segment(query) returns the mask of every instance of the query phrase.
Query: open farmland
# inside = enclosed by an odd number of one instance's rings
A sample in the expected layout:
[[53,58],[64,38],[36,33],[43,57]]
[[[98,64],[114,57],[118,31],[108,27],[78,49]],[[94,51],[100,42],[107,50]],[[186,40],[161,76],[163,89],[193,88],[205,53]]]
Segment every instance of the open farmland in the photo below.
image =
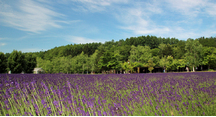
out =
[[59,74],[0,74],[0,86],[1,90],[0,99],[0,107],[1,115],[41,115],[45,116],[48,115],[52,116],[57,115],[71,115],[75,116],[94,115],[106,115],[104,116],[113,115],[149,115],[147,116],[156,115],[189,115],[206,115],[204,116],[212,115],[216,115],[216,72],[207,72],[203,73],[199,72],[200,73],[169,73],[147,74],[120,74],[98,75],[81,75]]

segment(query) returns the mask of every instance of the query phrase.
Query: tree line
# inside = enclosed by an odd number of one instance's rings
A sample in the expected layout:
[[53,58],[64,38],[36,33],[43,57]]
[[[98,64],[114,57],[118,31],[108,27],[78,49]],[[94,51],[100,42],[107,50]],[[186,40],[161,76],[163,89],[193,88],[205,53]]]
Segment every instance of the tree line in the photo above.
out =
[[[32,73],[35,67],[39,67],[44,69],[46,73],[83,73],[95,72],[99,73],[112,70],[114,71],[139,72],[139,67],[146,67],[151,72],[156,67],[162,67],[165,71],[176,70],[188,66],[191,70],[195,71],[195,68],[202,65],[206,65],[210,68],[214,69],[216,66],[216,38],[211,37],[209,38],[202,37],[197,39],[187,39],[187,41],[180,40],[173,38],[164,38],[153,36],[146,35],[148,36],[131,37],[124,40],[114,41],[114,40],[103,43],[105,44],[99,43],[75,44],[71,44],[66,46],[56,47],[50,50],[46,51],[22,53],[23,52],[15,50],[11,53],[5,53],[0,52],[0,73],[5,73],[9,71],[13,73],[21,73],[22,71],[26,73]],[[138,68],[138,71],[134,71],[134,68]]]

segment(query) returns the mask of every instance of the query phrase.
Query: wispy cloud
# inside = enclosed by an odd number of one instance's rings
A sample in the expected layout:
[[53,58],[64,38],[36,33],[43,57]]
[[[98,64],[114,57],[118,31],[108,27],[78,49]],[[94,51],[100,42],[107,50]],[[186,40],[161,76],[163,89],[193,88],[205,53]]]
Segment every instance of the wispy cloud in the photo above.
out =
[[66,39],[66,41],[73,43],[82,44],[90,43],[97,42],[102,42],[98,40],[100,39],[91,39],[83,37],[75,36],[67,36]]
[[0,5],[1,8],[0,13],[1,18],[0,21],[4,23],[3,25],[12,27],[20,30],[32,32],[37,33],[41,31],[44,31],[50,28],[59,28],[62,26],[58,23],[66,23],[65,21],[57,20],[55,19],[61,17],[65,15],[56,12],[51,9],[52,8],[48,6],[35,1],[29,0],[21,0],[15,6],[6,4],[2,2]]
[[216,9],[216,3],[208,3],[206,8],[206,12],[210,15],[216,18],[216,11],[215,13]]
[[7,44],[5,43],[0,43],[0,46],[5,46]]
[[[216,15],[215,10],[216,12],[216,4],[206,0],[174,0],[176,1],[170,0],[166,0],[166,2],[151,0],[153,1],[145,2],[147,1],[143,2],[142,1],[134,3],[130,2],[130,7],[120,8],[118,10],[115,14],[116,19],[121,23],[123,24],[119,26],[118,27],[127,31],[130,31],[137,35],[153,35],[165,37],[175,37],[181,39],[193,38],[197,38],[201,36],[214,35],[214,31],[210,30],[215,30],[215,26],[214,28],[205,29],[196,28],[202,25],[203,25],[204,20],[202,18],[204,17],[196,17],[202,15],[215,17]],[[175,17],[171,16],[170,14],[176,13]],[[180,18],[175,18],[176,16]]]
[[124,3],[128,3],[128,0],[72,0],[70,1],[75,2],[79,4],[76,4],[76,8],[71,8],[74,10],[79,11],[83,11],[98,12],[106,10],[107,7],[112,5],[115,4]]
[[174,0],[176,1],[171,0],[167,0],[168,5],[166,6],[170,8],[171,8],[171,9],[181,13],[184,15],[191,16],[196,16],[201,12],[201,8],[206,5],[206,0]]
[[133,6],[129,8],[127,7],[123,9],[118,9],[117,13],[115,13],[115,16],[119,22],[122,22],[122,26],[119,26],[119,28],[131,31],[135,34],[143,34],[141,35],[150,34],[154,34],[159,32],[161,33],[165,33],[170,31],[171,30],[167,27],[156,24],[151,18],[152,16],[163,13],[163,10],[160,8],[158,3],[152,0],[151,2],[145,4],[142,2],[131,3],[132,5]]
[[188,17],[198,17],[196,16],[201,15],[205,14],[210,15],[215,17],[216,15],[216,3],[212,2],[214,1],[206,0],[166,0],[166,1],[168,5],[166,6],[177,12],[179,12],[183,15],[186,15]]
[[0,38],[0,40],[4,40],[6,38]]

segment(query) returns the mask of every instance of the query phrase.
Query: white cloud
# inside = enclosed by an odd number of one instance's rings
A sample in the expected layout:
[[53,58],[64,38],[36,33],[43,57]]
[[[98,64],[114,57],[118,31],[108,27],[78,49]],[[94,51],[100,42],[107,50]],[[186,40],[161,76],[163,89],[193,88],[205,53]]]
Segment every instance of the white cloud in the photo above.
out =
[[[119,8],[115,15],[116,18],[122,25],[118,27],[127,31],[131,31],[133,34],[140,35],[153,35],[165,37],[175,37],[181,39],[194,38],[198,38],[202,36],[208,36],[215,35],[214,31],[215,27],[213,28],[206,29],[205,27],[204,29],[196,28],[202,26],[205,21],[202,17],[197,17],[200,15],[207,17],[211,15],[212,16],[216,15],[216,4],[210,2],[206,0],[178,0],[172,1],[174,0],[168,0],[164,3],[161,1],[157,1],[151,0],[153,1],[145,2],[141,2],[131,3],[130,7],[123,8]],[[178,17],[180,18],[172,18],[173,16]],[[212,25],[214,24],[212,21]]]
[[0,43],[0,46],[5,46],[7,44],[5,43]]
[[201,9],[200,8],[204,6],[206,2],[206,0],[174,0],[176,1],[172,0],[167,0],[168,4],[168,8],[169,6],[173,11],[173,9],[179,12],[180,12],[185,15],[193,16],[197,16],[197,15],[200,11]]
[[114,4],[124,3],[128,3],[128,0],[70,0],[73,2],[80,3],[80,5],[77,5],[76,3],[76,7],[78,8],[72,8],[73,10],[80,11],[85,11],[98,12],[106,10],[106,7],[110,6]]
[[166,33],[170,31],[171,30],[167,27],[158,25],[150,18],[154,15],[161,14],[163,13],[163,10],[160,8],[158,3],[154,1],[152,1],[148,3],[139,2],[132,4],[132,7],[128,8],[129,7],[122,9],[123,8],[119,8],[117,13],[115,13],[115,16],[119,22],[120,22],[124,25],[119,26],[119,28],[131,31],[135,34],[143,35],[148,34],[162,33]]
[[39,3],[35,1],[27,0],[21,0],[20,2],[15,5],[17,6],[10,5],[3,3],[0,4],[1,9],[0,11],[0,15],[2,18],[0,19],[0,23],[1,22],[5,23],[3,25],[9,26],[20,30],[32,32],[36,33],[46,30],[50,28],[59,28],[62,26],[58,23],[65,23],[65,21],[55,20],[55,18],[58,18],[63,16],[65,16],[52,10],[51,11],[51,7]]
[[66,39],[66,41],[73,42],[71,43],[83,44],[97,42],[102,42],[97,39],[96,40],[83,37],[73,36],[67,36]]
[[206,12],[210,15],[214,17],[216,17],[216,3],[208,3],[206,8]]
[[216,3],[212,2],[214,1],[206,0],[166,0],[167,4],[168,3],[167,7],[168,7],[172,10],[179,12],[183,15],[184,15],[191,17],[196,17],[203,14],[205,15],[207,15],[205,14],[210,15],[214,17],[216,16]]

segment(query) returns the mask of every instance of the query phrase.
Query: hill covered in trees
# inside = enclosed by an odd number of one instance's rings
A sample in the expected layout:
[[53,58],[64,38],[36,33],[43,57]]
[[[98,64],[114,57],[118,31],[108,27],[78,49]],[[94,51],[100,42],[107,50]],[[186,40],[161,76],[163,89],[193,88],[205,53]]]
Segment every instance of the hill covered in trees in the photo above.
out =
[[139,69],[135,70],[135,68],[145,67],[150,72],[159,66],[165,70],[177,70],[186,66],[187,66],[191,69],[195,70],[196,67],[203,66],[207,66],[213,69],[216,67],[216,37],[212,37],[208,38],[203,37],[196,39],[179,40],[175,38],[164,38],[153,36],[146,35],[148,36],[131,37],[124,40],[114,41],[114,40],[103,43],[72,44],[64,46],[56,47],[52,49],[46,51],[23,53],[20,51],[15,50],[11,53],[0,53],[1,60],[0,65],[1,70],[0,73],[4,73],[10,71],[13,73],[20,73],[23,71],[26,73],[32,73],[32,70],[36,67],[40,67],[44,69],[46,73],[77,73],[100,72],[112,70],[119,71],[125,70],[127,72],[139,71]]

